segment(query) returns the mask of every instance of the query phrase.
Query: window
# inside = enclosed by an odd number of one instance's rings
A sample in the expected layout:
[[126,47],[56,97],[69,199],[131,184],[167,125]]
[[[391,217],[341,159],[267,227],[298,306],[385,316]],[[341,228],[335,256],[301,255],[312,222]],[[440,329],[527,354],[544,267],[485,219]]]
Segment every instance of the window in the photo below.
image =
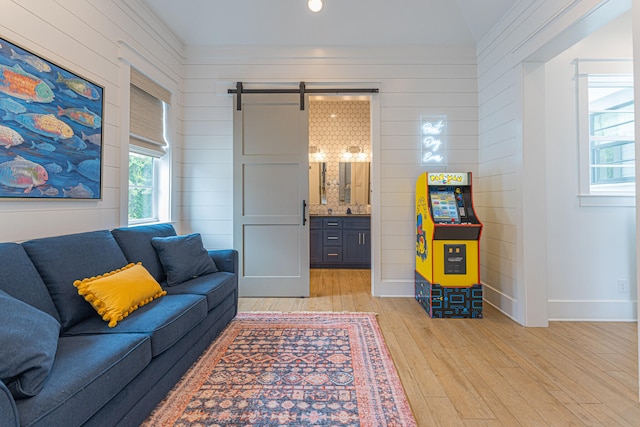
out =
[[129,222],[143,222],[156,221],[158,218],[157,208],[158,204],[157,199],[157,174],[156,159],[151,156],[130,152],[129,157],[129,191],[128,202]]
[[633,85],[632,76],[589,75],[588,80],[588,87],[590,140],[591,168],[590,179],[591,191],[606,190],[610,189],[633,190],[633,185],[630,189],[626,184],[635,182],[634,112]]
[[128,201],[128,218],[130,224],[135,223],[155,222],[164,219],[168,219],[168,199],[167,195],[169,163],[167,152],[168,148],[165,125],[170,96],[169,92],[152,81],[144,75],[132,68],[131,73],[130,98],[129,190]]
[[578,63],[580,144],[581,205],[633,205],[635,197],[635,143],[633,75],[629,72],[622,72],[630,65],[625,61],[591,61]]

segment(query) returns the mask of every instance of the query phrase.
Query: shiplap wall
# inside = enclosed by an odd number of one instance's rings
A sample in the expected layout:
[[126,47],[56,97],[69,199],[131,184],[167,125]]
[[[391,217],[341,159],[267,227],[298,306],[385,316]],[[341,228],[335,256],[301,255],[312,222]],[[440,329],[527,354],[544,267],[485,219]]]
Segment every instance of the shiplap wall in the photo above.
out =
[[[225,93],[238,81],[295,87],[304,80],[308,87],[330,87],[337,84],[379,87],[380,93],[374,101],[372,143],[372,220],[374,252],[374,288],[377,295],[413,295],[415,260],[415,221],[414,200],[415,178],[427,168],[420,164],[420,115],[448,115],[448,171],[477,171],[477,103],[475,50],[471,48],[436,47],[368,48],[336,48],[324,49],[245,47],[213,48],[187,47],[185,65],[183,130],[184,145],[183,210],[184,228],[201,232],[207,247],[228,247],[232,245],[232,118],[233,98]],[[445,171],[442,167],[432,171]]]
[[576,42],[630,6],[631,1],[571,0],[520,0],[478,45],[479,139],[478,145],[479,167],[475,202],[485,226],[481,256],[481,273],[485,287],[484,295],[490,302],[521,323],[533,326],[545,326],[547,321],[546,262],[546,214],[544,149],[533,139],[522,138],[535,111],[524,111],[523,92],[530,82],[524,77],[527,72],[534,74],[535,64],[528,66],[524,62],[549,58],[563,50],[562,45],[569,43],[567,33]]
[[[179,81],[181,69],[181,44],[137,1],[72,0],[22,1],[0,0],[0,36],[103,86],[105,99],[104,109],[103,196],[102,201],[28,201],[0,200],[0,241],[21,241],[34,238],[100,229],[107,229],[122,225],[122,183],[123,150],[128,150],[128,139],[122,140],[120,123],[121,119],[121,104],[129,101],[121,97],[122,41],[145,62],[153,64],[172,80]],[[179,141],[176,141],[176,159],[180,156]]]

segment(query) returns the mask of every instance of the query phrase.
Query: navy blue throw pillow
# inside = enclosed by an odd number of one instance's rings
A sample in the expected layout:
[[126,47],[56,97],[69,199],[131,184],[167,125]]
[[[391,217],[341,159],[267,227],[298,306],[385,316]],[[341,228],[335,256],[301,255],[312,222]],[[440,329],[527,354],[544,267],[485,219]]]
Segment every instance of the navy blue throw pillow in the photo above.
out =
[[0,291],[0,356],[0,379],[16,399],[25,398],[34,396],[40,392],[50,373],[56,353],[60,328],[59,322],[48,314]]
[[167,286],[174,286],[193,278],[218,271],[217,266],[204,247],[202,242],[201,235],[197,233],[182,236],[160,237],[152,237],[151,242],[156,251],[167,276]]

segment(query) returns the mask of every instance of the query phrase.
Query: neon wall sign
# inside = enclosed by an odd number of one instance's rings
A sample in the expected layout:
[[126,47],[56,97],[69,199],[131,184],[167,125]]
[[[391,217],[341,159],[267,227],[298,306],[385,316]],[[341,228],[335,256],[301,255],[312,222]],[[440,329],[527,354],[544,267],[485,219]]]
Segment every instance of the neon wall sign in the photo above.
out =
[[446,164],[446,136],[447,120],[446,116],[423,116],[421,119],[421,160],[422,164],[433,164],[442,165]]

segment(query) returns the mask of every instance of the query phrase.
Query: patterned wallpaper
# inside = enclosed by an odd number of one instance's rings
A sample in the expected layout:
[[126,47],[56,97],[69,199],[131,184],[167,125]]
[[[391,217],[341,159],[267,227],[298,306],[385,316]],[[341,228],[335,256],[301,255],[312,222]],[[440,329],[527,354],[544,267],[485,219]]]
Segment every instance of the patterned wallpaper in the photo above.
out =
[[[348,207],[356,214],[356,204],[339,204],[339,162],[371,162],[370,105],[369,100],[361,101],[346,100],[338,101],[311,100],[309,104],[309,142],[310,148],[309,159],[310,163],[326,162],[326,187],[327,205],[310,204],[310,214],[327,214],[330,208],[334,214],[345,214]],[[362,153],[349,153],[348,148],[355,146],[361,148]],[[360,213],[370,213],[370,205],[360,207]]]

